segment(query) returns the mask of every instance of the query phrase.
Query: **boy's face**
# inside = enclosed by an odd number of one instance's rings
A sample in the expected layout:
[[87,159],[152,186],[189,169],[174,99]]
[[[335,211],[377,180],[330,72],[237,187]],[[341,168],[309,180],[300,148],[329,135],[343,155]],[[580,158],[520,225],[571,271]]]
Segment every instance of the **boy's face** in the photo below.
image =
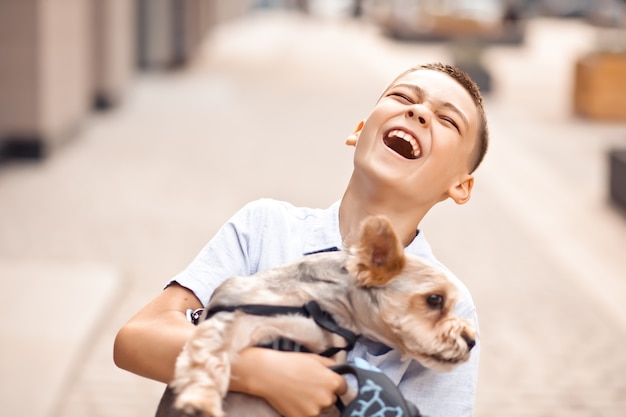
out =
[[409,204],[434,204],[450,196],[458,203],[463,203],[469,199],[474,179],[469,173],[472,156],[476,145],[479,119],[477,108],[468,92],[455,80],[446,74],[432,70],[420,69],[400,77],[385,91],[364,124],[357,141],[354,159],[356,175],[364,175],[375,190],[385,187],[391,187]]

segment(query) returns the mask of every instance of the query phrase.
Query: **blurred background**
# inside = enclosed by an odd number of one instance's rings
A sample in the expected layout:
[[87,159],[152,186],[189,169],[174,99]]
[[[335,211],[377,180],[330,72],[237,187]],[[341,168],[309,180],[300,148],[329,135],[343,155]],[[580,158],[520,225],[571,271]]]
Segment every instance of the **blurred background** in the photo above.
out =
[[368,115],[382,89],[402,70],[420,63],[440,61],[460,66],[474,77],[484,92],[492,140],[487,158],[477,172],[473,199],[464,207],[442,202],[420,225],[438,257],[466,282],[473,294],[481,322],[482,351],[476,417],[626,416],[626,93],[626,6],[623,1],[523,0],[387,0],[0,0],[0,284],[0,335],[0,415],[39,417],[108,416],[152,416],[164,386],[117,369],[112,362],[113,340],[118,329],[194,257],[222,223],[246,202],[261,197],[284,199],[298,205],[326,207],[341,197],[352,168],[352,150],[342,144],[359,121]]

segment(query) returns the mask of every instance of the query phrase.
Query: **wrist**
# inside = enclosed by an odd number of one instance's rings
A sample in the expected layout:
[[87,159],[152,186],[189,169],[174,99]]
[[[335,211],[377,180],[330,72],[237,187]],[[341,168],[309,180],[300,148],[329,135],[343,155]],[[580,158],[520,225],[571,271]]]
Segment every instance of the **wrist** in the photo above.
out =
[[252,395],[259,396],[261,391],[259,383],[257,379],[255,370],[263,360],[263,354],[266,349],[262,348],[249,347],[241,351],[231,363],[231,370],[229,390]]

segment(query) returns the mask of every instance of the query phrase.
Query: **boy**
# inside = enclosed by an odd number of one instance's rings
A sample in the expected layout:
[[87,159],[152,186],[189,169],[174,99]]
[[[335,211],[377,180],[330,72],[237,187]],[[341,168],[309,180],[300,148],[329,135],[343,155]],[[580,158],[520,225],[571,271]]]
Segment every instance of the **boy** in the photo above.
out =
[[[474,179],[472,174],[481,162],[487,149],[488,134],[481,94],[467,75],[453,67],[440,64],[430,64],[411,68],[399,76],[387,87],[370,114],[345,143],[355,147],[354,170],[342,199],[326,209],[297,208],[287,203],[264,199],[249,203],[227,222],[187,268],[173,279],[163,292],[147,305],[120,330],[115,341],[114,356],[117,366],[140,375],[167,383],[172,379],[175,360],[194,327],[185,317],[186,310],[200,308],[207,303],[213,290],[226,278],[237,275],[246,275],[292,261],[308,253],[340,249],[350,245],[361,221],[370,214],[384,214],[390,218],[407,251],[429,260],[441,268],[460,289],[461,297],[455,313],[477,323],[475,308],[468,290],[455,276],[436,260],[418,226],[431,207],[449,197],[460,205],[470,200]],[[233,363],[229,389],[261,396],[286,417],[316,416],[346,390],[345,380],[327,368],[334,362],[314,354],[283,352],[260,348],[248,348]],[[348,358],[361,357],[382,370],[398,385],[405,397],[416,404],[422,413],[431,417],[471,416],[473,411],[479,352],[479,344],[474,348],[470,361],[447,373],[438,373],[426,369],[414,361],[402,361],[398,353],[372,341],[361,340]]]

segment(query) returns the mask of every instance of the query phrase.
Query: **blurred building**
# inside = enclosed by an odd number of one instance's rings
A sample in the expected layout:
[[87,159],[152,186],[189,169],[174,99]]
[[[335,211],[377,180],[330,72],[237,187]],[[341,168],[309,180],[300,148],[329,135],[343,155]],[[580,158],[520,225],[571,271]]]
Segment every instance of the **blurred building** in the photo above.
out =
[[524,43],[525,21],[538,16],[586,19],[591,24],[607,30],[599,34],[598,54],[578,66],[579,81],[574,99],[577,111],[588,117],[624,117],[626,88],[620,80],[625,70],[622,63],[626,48],[624,0],[274,0],[0,0],[0,160],[10,158],[40,158],[78,129],[85,117],[94,109],[105,109],[119,103],[137,71],[167,69],[186,64],[213,26],[243,14],[251,9],[284,8],[319,16],[338,14],[366,19],[377,25],[389,36],[397,40],[423,42],[448,42],[457,65],[468,72],[486,93],[491,89],[490,76],[482,62],[482,49],[493,44],[515,45]]
[[161,69],[183,64],[191,57],[211,26],[245,12],[250,5],[246,0],[3,0],[0,4],[0,123],[0,160],[8,158],[40,158],[58,143],[72,136],[87,114],[94,108],[108,108],[121,100],[137,69]]

